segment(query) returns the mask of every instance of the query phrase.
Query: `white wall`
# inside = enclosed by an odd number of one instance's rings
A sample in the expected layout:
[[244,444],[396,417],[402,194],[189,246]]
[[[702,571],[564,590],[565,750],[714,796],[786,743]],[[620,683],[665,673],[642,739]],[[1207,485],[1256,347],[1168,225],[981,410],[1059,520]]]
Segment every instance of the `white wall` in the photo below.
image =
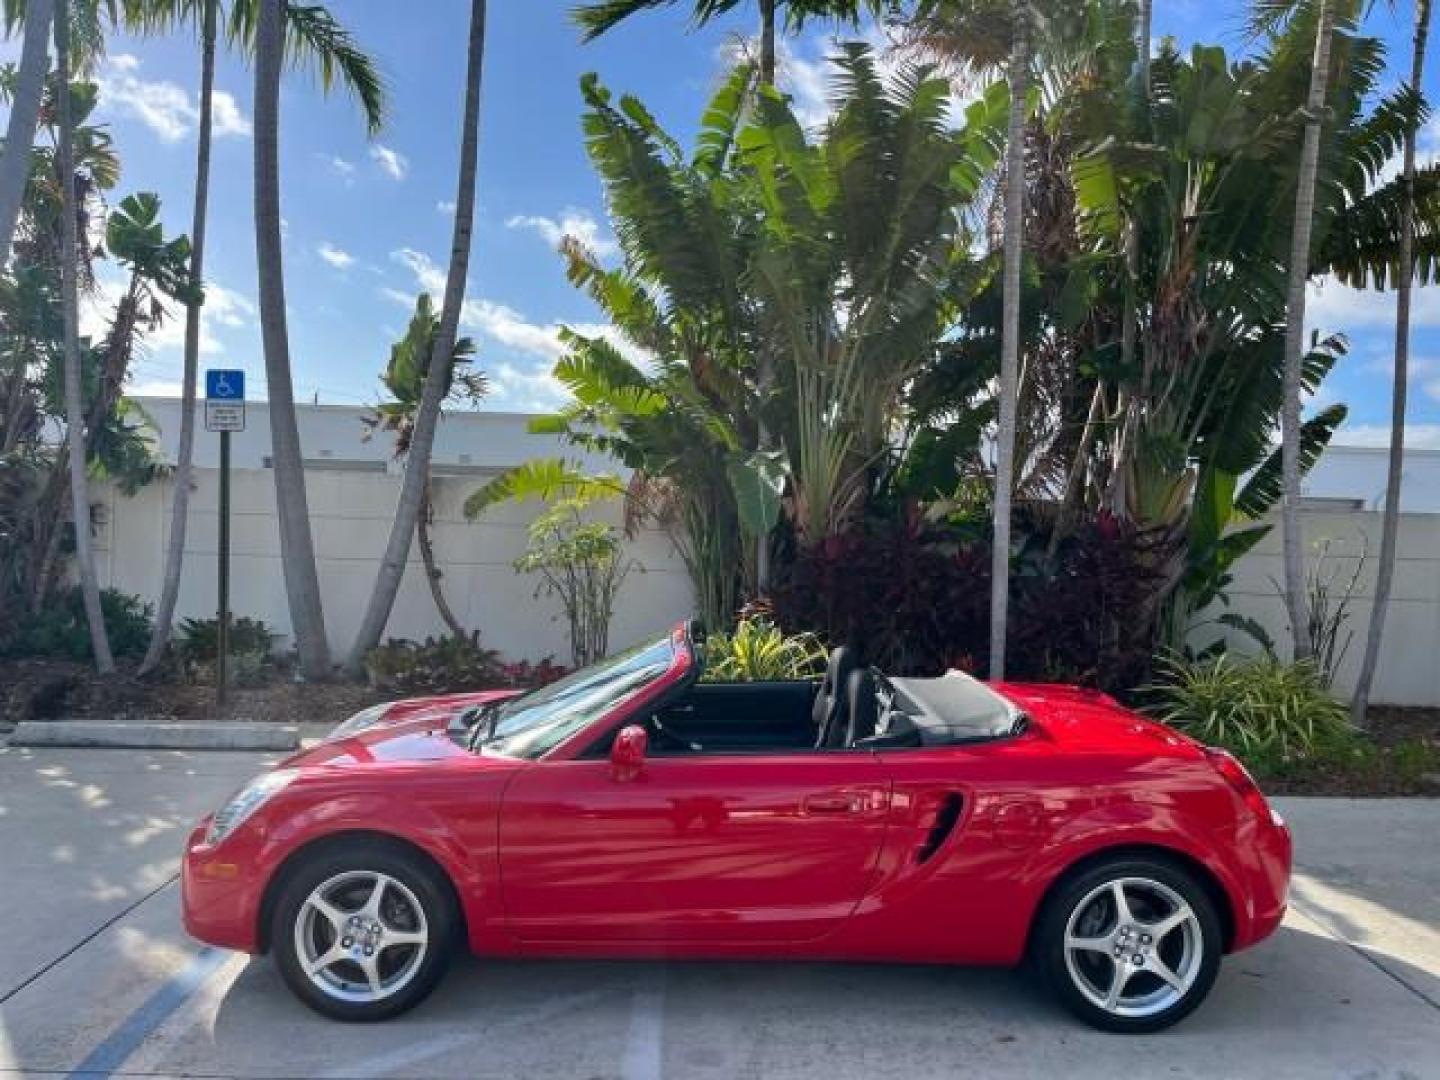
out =
[[[1440,706],[1440,514],[1406,513],[1401,515],[1395,574],[1372,698],[1376,704]],[[1346,630],[1354,634],[1336,677],[1335,692],[1346,697],[1353,687],[1363,655],[1377,571],[1382,515],[1376,512],[1322,513],[1308,512],[1301,514],[1309,559],[1320,541],[1331,540],[1327,564],[1336,568],[1337,589],[1349,581],[1362,554],[1367,553],[1350,607]],[[1273,638],[1282,656],[1288,656],[1290,645],[1287,615],[1276,583],[1284,580],[1279,523],[1235,568],[1229,609],[1256,619]],[[1204,645],[1218,637],[1217,627],[1207,626],[1192,635],[1192,644]],[[1249,647],[1249,639],[1230,631],[1225,635],[1240,649]]]
[[[614,470],[613,462],[575,451],[554,437],[530,435],[528,415],[494,412],[447,413],[438,427],[433,461],[436,514],[432,532],[446,598],[466,629],[479,629],[482,643],[512,660],[551,657],[570,663],[568,634],[556,599],[534,595],[537,577],[517,575],[512,564],[525,548],[527,524],[541,509],[534,503],[493,506],[475,523],[466,522],[460,509],[466,496],[502,469],[539,456],[564,456],[592,470]],[[392,439],[383,432],[364,440],[363,408],[297,405],[297,419],[307,471],[307,491],[328,636],[333,654],[343,659],[368,600],[398,498],[402,472],[391,458]],[[232,436],[231,612],[260,618],[283,635],[281,649],[293,644],[279,554],[267,403],[247,405],[247,430]],[[173,484],[168,480],[151,484],[131,499],[110,488],[103,494],[109,511],[97,541],[101,583],[154,601],[160,592],[164,547],[170,526]],[[682,565],[665,535],[648,530],[626,546],[637,567],[620,591],[611,631],[612,648],[661,632],[693,611],[693,593]],[[177,617],[214,617],[218,536],[218,436],[203,431],[203,408],[197,409],[196,468]],[[444,633],[421,568],[415,544],[386,636],[418,639]],[[177,399],[141,398],[139,402],[158,430],[158,457],[173,465],[181,410]],[[609,507],[609,518],[619,524],[619,507]]]

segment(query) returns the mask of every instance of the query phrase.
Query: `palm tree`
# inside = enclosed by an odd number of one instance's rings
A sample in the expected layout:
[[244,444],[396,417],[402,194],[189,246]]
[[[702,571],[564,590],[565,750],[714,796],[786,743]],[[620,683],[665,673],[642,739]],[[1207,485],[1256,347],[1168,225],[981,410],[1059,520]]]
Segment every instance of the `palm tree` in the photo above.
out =
[[330,658],[309,518],[303,462],[294,404],[284,286],[279,187],[278,135],[280,78],[285,61],[284,20],[285,0],[258,0],[255,38],[254,147],[254,219],[259,282],[258,295],[272,436],[273,465],[283,572],[301,671],[306,678],[321,679],[330,676]]
[[1318,0],[1314,53],[1305,112],[1305,130],[1297,181],[1287,294],[1283,402],[1281,416],[1283,494],[1281,505],[1285,591],[1293,642],[1293,655],[1296,660],[1309,660],[1312,648],[1305,628],[1308,623],[1304,573],[1303,535],[1299,514],[1301,479],[1301,398],[1306,290],[1311,270],[1311,246],[1322,129],[1330,70],[1330,55],[1335,13],[1332,0]]
[[[855,24],[863,6],[878,13],[895,9],[892,0],[757,0],[760,21],[758,73],[760,86],[774,86],[776,81],[776,24],[778,10],[784,7],[786,30],[797,34],[810,19],[825,18]],[[674,5],[678,0],[598,0],[576,7],[573,15],[583,30],[585,41],[593,40],[636,13]],[[774,451],[774,435],[764,407],[773,395],[775,379],[774,360],[769,349],[762,348],[756,358],[757,381],[762,404],[757,431],[757,442],[761,453]],[[701,26],[736,9],[743,0],[692,0],[694,23]],[[768,534],[758,538],[755,549],[757,591],[762,595],[768,591],[770,580],[770,543]]]
[[472,0],[467,65],[465,106],[462,122],[460,157],[451,252],[439,326],[426,373],[395,516],[373,590],[347,661],[347,672],[356,676],[362,671],[365,655],[377,645],[390,615],[402,579],[412,537],[426,502],[431,452],[442,403],[449,388],[459,320],[468,277],[474,209],[486,19],[486,0]]
[[22,7],[13,0],[3,5],[7,30],[13,30],[15,23],[24,15],[24,36],[18,82],[11,106],[3,155],[0,159],[0,271],[8,262],[11,244],[30,174],[30,152],[34,140],[49,61],[48,45],[55,0],[30,0]]
[[[431,364],[443,320],[434,310],[431,295],[423,292],[417,299],[415,311],[404,337],[391,348],[390,357],[381,381],[391,396],[361,420],[373,431],[381,429],[394,435],[396,460],[409,461]],[[453,636],[463,637],[466,632],[444,596],[429,529],[433,514],[430,479],[427,474],[415,527],[425,573],[437,611]],[[458,399],[477,404],[486,392],[486,381],[482,373],[463,373],[458,368],[473,358],[476,344],[469,337],[456,340],[451,355],[442,400]]]
[[[1414,242],[1416,201],[1416,147],[1420,113],[1417,108],[1409,120],[1404,142],[1402,174],[1403,194],[1400,229],[1400,250],[1396,281],[1397,298],[1394,369],[1392,391],[1392,416],[1385,503],[1375,593],[1362,663],[1351,704],[1351,721],[1358,727],[1365,726],[1370,692],[1377,666],[1394,573],[1404,457],[1404,434],[1407,404],[1409,345],[1413,278],[1415,274]],[[1431,13],[1430,0],[1415,0],[1412,61],[1409,88],[1418,96],[1423,83],[1425,53]]]
[[71,496],[71,508],[78,573],[96,668],[103,675],[113,672],[114,665],[105,626],[92,547],[90,505],[87,470],[86,435],[79,342],[78,285],[79,261],[75,178],[73,164],[73,128],[70,89],[70,29],[68,0],[58,0],[53,21],[57,73],[58,121],[58,159],[61,187],[62,249],[60,261],[64,331],[64,389]]
[[[173,485],[171,525],[166,550],[162,584],[151,640],[139,670],[143,674],[155,668],[163,657],[170,637],[178,594],[186,539],[193,458],[202,300],[186,305],[180,429]],[[286,31],[293,52],[318,64],[323,88],[328,90],[337,77],[360,99],[369,132],[375,134],[384,122],[383,86],[371,58],[355,46],[345,31],[322,6],[299,7],[285,3]],[[200,11],[201,77],[193,215],[191,281],[197,289],[202,281],[208,204],[217,27],[221,0],[198,0]],[[127,23],[143,31],[162,31],[195,17],[196,0],[133,0],[126,8]],[[231,37],[249,52],[254,46],[255,0],[235,0],[231,9]]]

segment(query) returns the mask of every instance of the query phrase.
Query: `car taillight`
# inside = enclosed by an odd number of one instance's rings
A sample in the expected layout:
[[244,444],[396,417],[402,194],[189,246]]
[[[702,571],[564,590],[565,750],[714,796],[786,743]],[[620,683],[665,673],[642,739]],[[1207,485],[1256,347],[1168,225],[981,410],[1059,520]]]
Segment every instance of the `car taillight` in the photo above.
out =
[[1268,804],[1258,786],[1241,762],[1228,751],[1213,747],[1206,747],[1205,752],[1211,763],[1252,812],[1263,819],[1268,819],[1279,825],[1284,823]]

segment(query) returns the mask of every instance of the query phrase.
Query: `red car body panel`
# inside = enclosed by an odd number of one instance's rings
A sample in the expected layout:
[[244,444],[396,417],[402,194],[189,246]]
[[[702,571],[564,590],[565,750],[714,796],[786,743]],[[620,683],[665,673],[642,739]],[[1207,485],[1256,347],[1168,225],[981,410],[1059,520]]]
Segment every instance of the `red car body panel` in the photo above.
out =
[[1026,711],[1032,722],[1019,736],[978,743],[906,749],[655,756],[624,777],[593,746],[697,674],[683,630],[676,630],[671,667],[661,679],[535,761],[467,751],[444,730],[454,710],[495,695],[462,695],[397,704],[378,727],[301,752],[284,764],[300,774],[219,844],[206,844],[207,818],[189,838],[182,873],[185,926],[192,936],[249,953],[266,948],[266,893],[287,860],[313,842],[354,831],[388,834],[426,852],[453,882],[465,916],[470,948],[482,954],[568,956],[807,957],[1009,965],[1022,958],[1033,918],[1049,887],[1076,862],[1103,851],[1135,845],[1172,851],[1206,870],[1228,917],[1230,950],[1248,947],[1274,931],[1283,916],[1290,869],[1289,831],[1267,810],[1261,815],[1216,769],[1201,746],[1096,694],[1066,686],[1003,684],[994,687]]

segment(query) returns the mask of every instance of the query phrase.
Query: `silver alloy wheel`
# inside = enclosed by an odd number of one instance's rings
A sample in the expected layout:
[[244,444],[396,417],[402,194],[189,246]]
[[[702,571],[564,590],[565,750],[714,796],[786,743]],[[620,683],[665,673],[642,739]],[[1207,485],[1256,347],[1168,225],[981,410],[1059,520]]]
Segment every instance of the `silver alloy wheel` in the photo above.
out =
[[302,971],[316,987],[332,999],[368,1004],[391,997],[414,978],[427,954],[429,939],[425,914],[417,897],[404,883],[377,871],[349,871],[328,878],[309,893],[295,921],[294,944]]
[[1115,1016],[1135,1018],[1151,1017],[1177,1005],[1193,987],[1203,963],[1204,945],[1200,921],[1192,908],[1176,890],[1158,881],[1142,877],[1120,877],[1095,887],[1074,907],[1065,926],[1064,949],[1066,968],[1077,989],[1094,1005]]

